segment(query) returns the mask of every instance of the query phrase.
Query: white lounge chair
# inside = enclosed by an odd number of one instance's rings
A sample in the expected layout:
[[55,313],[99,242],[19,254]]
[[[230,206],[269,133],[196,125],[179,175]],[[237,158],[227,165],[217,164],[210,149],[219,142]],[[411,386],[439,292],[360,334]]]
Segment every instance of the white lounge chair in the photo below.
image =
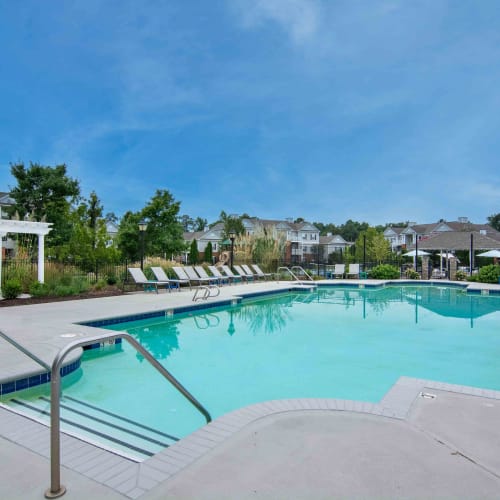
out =
[[197,274],[209,284],[216,284],[220,285],[221,281],[218,277],[214,276],[209,276],[203,267],[204,266],[194,266],[194,268]]
[[338,277],[343,278],[345,274],[345,264],[335,264],[334,270],[333,273],[333,277],[336,278]]
[[191,285],[195,283],[198,285],[202,285],[206,284],[209,285],[213,284],[217,284],[217,279],[213,279],[209,277],[205,278],[200,277],[196,272],[193,267],[189,266],[184,266],[183,268],[179,268],[173,267],[174,271],[177,275],[176,269],[182,269],[187,277]]
[[217,268],[217,267],[213,265],[209,265],[208,268],[214,277],[215,277],[219,278],[221,285],[225,282],[229,283],[230,285],[232,282],[232,278],[228,276],[224,276]]
[[239,275],[243,277],[247,282],[251,280],[253,281],[254,280],[254,276],[253,273],[247,273],[243,270],[241,266],[237,265],[233,265],[233,267]]
[[267,280],[268,279],[272,279],[273,275],[272,273],[264,273],[261,269],[257,264],[252,264],[252,267],[255,271],[258,276]]
[[238,280],[242,281],[243,279],[243,277],[237,274],[233,273],[231,269],[226,265],[224,265],[220,267],[222,268],[222,269],[226,275],[226,276],[230,277],[233,281]]
[[168,282],[172,284],[175,284],[179,291],[180,291],[180,285],[182,284],[189,285],[189,281],[184,279],[172,279],[167,276],[163,268],[161,267],[151,267],[151,270],[159,282]]
[[143,271],[139,268],[128,268],[128,270],[137,285],[142,285],[145,292],[154,291],[158,294],[158,287],[164,287],[170,289],[170,281],[168,280],[164,281],[150,280],[144,275]]
[[247,265],[246,264],[242,264],[241,267],[246,274],[248,275],[252,275],[253,279],[265,279],[265,277],[260,275],[253,270]]
[[180,280],[186,281],[189,285],[190,289],[192,288],[192,283],[189,277],[185,271],[183,267],[177,266],[173,266],[172,269],[176,275],[179,279]]
[[360,267],[359,263],[351,263],[353,264],[349,264],[349,269],[347,273],[346,274],[347,277],[353,276],[359,278],[360,274]]

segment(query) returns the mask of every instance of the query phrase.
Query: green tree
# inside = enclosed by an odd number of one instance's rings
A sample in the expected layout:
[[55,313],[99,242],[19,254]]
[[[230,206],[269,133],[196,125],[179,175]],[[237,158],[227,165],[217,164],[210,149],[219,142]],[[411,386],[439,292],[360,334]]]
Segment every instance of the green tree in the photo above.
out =
[[30,163],[30,167],[26,168],[23,163],[11,164],[11,173],[18,183],[12,188],[10,193],[16,204],[11,209],[11,214],[17,212],[22,220],[27,217],[35,221],[45,221],[53,224],[51,232],[47,235],[47,246],[52,247],[64,244],[69,241],[72,229],[69,215],[71,206],[77,200],[80,193],[80,189],[78,181],[69,177],[67,173],[67,168],[65,164],[54,166],[43,166],[36,163]]
[[205,219],[201,217],[197,217],[194,221],[193,226],[193,230],[196,231],[204,231],[208,224],[207,219]]
[[500,231],[500,213],[497,213],[492,215],[487,218],[488,222],[489,225],[498,231]]
[[179,221],[182,226],[184,231],[187,232],[193,231],[194,220],[188,215],[185,214],[179,217]]
[[71,213],[72,229],[72,233],[68,245],[59,247],[60,253],[59,257],[70,257],[76,261],[81,263],[90,270],[94,269],[95,264],[99,262],[112,262],[118,260],[119,254],[114,244],[110,243],[106,228],[106,219],[102,217],[103,212],[103,208],[95,192],[92,192],[89,199],[84,201]]
[[241,216],[237,216],[227,215],[225,211],[221,211],[219,219],[219,222],[222,222],[224,226],[222,233],[223,239],[228,239],[231,232],[234,232],[238,236],[245,234],[245,228],[242,221],[243,217]]
[[339,229],[335,224],[331,223],[326,224],[319,222],[313,222],[313,225],[319,229],[320,233],[320,235],[324,236],[330,233],[334,235],[340,233]]
[[157,190],[155,194],[141,212],[141,216],[148,220],[148,224],[146,234],[146,254],[170,258],[172,254],[177,254],[186,248],[183,237],[183,229],[182,225],[178,220],[178,216],[180,205],[167,190]]
[[349,219],[348,221],[347,221],[339,227],[339,234],[347,241],[356,241],[358,238],[361,232],[366,231],[369,227],[368,223],[364,222],[360,223]]
[[213,261],[213,250],[212,243],[209,241],[206,246],[204,254],[204,261],[210,263],[210,265]]
[[190,264],[194,265],[198,264],[199,260],[199,253],[196,239],[193,239],[191,243],[190,248],[188,259]]
[[118,249],[125,258],[129,260],[136,261],[140,259],[141,251],[141,244],[138,225],[141,218],[141,213],[128,211],[124,215],[121,219],[116,240]]
[[390,253],[390,243],[384,238],[383,234],[379,232],[373,227],[369,227],[360,233],[356,241],[355,248],[355,257],[358,262],[362,262],[363,258],[364,241],[364,237],[366,237],[366,260],[369,262],[374,262],[381,263],[389,257]]

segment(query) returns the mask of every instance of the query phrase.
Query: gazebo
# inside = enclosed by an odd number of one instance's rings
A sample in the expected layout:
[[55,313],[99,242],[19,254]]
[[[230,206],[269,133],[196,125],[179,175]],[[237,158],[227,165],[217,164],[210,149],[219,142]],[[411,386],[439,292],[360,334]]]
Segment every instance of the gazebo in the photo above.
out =
[[453,231],[446,231],[428,237],[418,241],[418,250],[428,250],[439,251],[443,253],[461,250],[468,250],[470,258],[470,271],[472,271],[474,260],[474,250],[487,250],[500,248],[500,240],[490,236],[481,231],[477,232]]
[[51,230],[52,223],[36,222],[27,221],[7,220],[0,219],[0,295],[1,293],[2,259],[2,238],[8,233],[36,234],[38,237],[38,281],[44,283],[44,238]]

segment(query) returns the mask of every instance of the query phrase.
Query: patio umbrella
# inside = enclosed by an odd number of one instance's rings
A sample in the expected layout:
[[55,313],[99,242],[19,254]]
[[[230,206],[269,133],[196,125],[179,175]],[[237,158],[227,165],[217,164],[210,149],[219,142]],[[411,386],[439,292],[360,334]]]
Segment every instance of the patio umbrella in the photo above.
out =
[[487,257],[500,258],[500,250],[498,250],[492,249],[494,250],[490,250],[477,255],[479,257]]
[[[402,255],[405,257],[414,257],[417,255],[417,251],[416,250],[412,250]],[[431,255],[427,252],[422,250],[418,250],[418,256],[420,256]]]
[[454,258],[458,261],[456,262],[460,262],[460,261],[453,253],[449,252],[443,252],[439,255],[446,259]]

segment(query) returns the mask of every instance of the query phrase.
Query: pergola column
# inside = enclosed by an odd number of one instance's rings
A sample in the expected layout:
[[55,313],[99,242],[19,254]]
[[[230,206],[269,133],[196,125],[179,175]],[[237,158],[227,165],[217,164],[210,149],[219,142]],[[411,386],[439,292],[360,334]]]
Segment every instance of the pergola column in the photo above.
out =
[[[10,233],[36,234],[38,237],[38,281],[42,283],[44,282],[44,236],[50,232],[52,223],[25,221],[18,221],[14,220],[0,219],[0,237]],[[1,282],[1,274],[2,268],[1,266],[2,244],[0,240],[0,284]]]
[[2,297],[1,284],[2,269],[3,253],[3,237],[7,234],[5,233],[0,232],[0,297]]
[[38,280],[40,283],[44,283],[44,234],[38,234]]

